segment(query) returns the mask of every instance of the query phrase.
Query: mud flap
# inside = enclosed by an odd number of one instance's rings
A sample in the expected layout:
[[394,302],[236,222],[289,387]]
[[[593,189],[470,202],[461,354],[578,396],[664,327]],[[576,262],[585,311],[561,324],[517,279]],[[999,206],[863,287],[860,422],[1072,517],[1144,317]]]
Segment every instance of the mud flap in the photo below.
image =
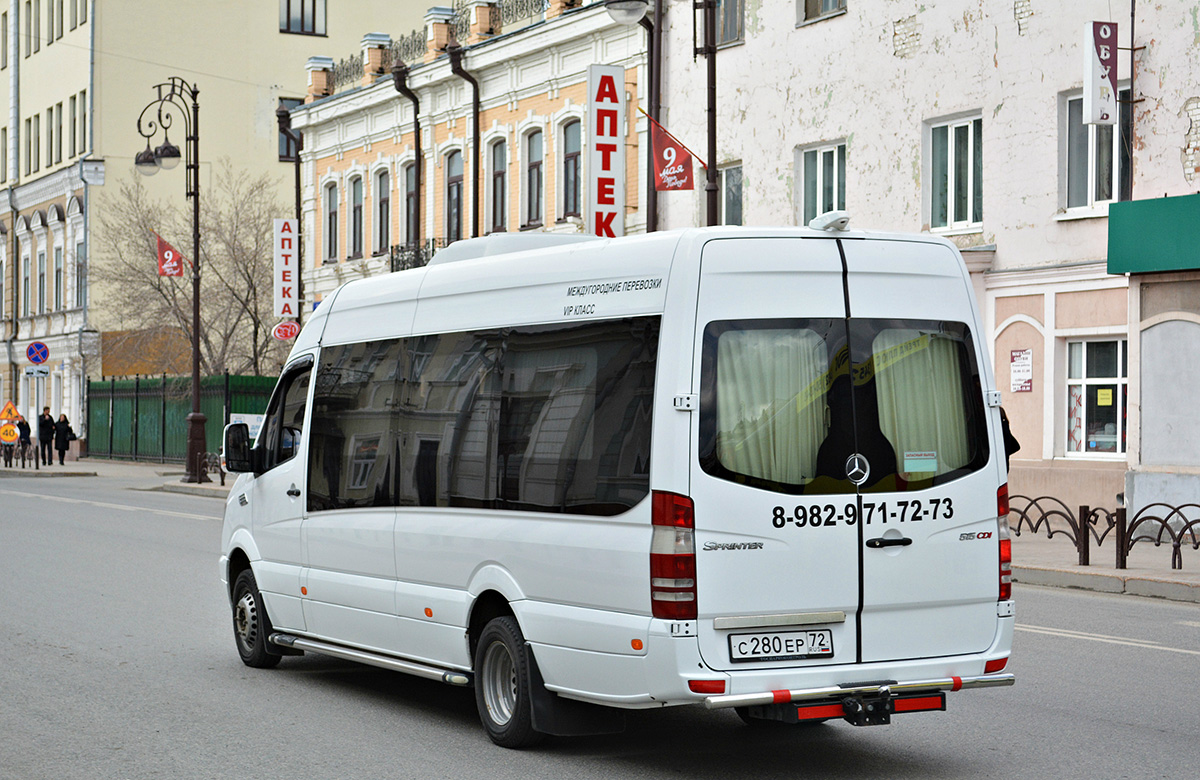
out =
[[578,736],[619,733],[625,730],[625,715],[623,711],[613,708],[567,699],[547,690],[531,645],[526,643],[529,666],[529,690],[533,728],[539,732],[554,736]]

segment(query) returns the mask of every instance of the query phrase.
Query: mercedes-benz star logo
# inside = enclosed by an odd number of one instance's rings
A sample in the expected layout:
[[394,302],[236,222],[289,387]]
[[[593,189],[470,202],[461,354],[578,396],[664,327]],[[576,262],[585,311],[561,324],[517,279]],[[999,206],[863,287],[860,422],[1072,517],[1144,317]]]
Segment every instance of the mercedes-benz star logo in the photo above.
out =
[[857,486],[862,485],[868,477],[870,472],[870,468],[869,463],[865,457],[860,454],[856,453],[847,458],[845,469],[847,478]]

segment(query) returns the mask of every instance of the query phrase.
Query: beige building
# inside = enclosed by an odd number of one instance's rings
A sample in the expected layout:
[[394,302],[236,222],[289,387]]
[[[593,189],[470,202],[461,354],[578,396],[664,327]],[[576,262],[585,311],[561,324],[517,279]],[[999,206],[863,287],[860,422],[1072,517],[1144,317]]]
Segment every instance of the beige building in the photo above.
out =
[[[382,0],[281,0],[276,4],[210,0],[193,3],[140,3],[118,0],[12,0],[0,3],[0,340],[0,403],[12,400],[28,418],[47,405],[55,416],[65,412],[83,437],[85,379],[101,376],[100,331],[121,328],[89,286],[88,261],[97,223],[117,197],[121,184],[134,178],[133,158],[147,144],[136,128],[139,114],[155,97],[153,86],[178,76],[199,89],[201,198],[211,190],[214,168],[223,157],[248,175],[267,174],[278,179],[280,202],[287,207],[293,202],[292,166],[280,141],[275,112],[282,99],[298,104],[305,94],[304,63],[315,47],[347,52],[359,45],[362,29],[409,29],[420,24],[425,4]],[[152,197],[185,204],[183,165],[145,181]],[[33,342],[46,345],[45,376],[26,376],[26,369],[37,371],[26,352]],[[182,252],[190,255],[190,235],[171,237]],[[178,123],[169,140],[184,148],[182,125]]]
[[[338,70],[331,55],[310,58],[308,105],[293,120],[306,136],[302,159],[304,173],[305,301],[310,308],[345,281],[417,264],[453,240],[510,231],[578,232],[584,230],[587,211],[587,67],[598,62],[623,68],[627,102],[624,155],[626,175],[624,221],[626,233],[644,229],[644,120],[635,109],[642,97],[645,47],[642,30],[614,24],[600,2],[503,0],[428,9],[424,28],[394,41],[385,34],[364,34],[361,51],[352,52],[359,71]],[[417,102],[400,92],[390,69],[395,60],[408,67],[399,86],[411,92]],[[417,184],[414,110],[419,111],[421,182]],[[479,85],[479,116],[474,116],[472,83],[454,71],[456,66]]]

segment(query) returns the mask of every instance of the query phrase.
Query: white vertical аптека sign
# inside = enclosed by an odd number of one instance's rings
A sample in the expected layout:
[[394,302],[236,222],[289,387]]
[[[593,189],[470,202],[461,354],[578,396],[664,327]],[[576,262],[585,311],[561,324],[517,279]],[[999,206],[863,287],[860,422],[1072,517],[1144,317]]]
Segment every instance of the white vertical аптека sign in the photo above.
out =
[[274,219],[274,315],[281,317],[294,318],[298,316],[299,307],[298,294],[299,260],[297,251],[298,222],[294,219]]
[[591,234],[604,237],[624,236],[625,170],[624,131],[626,119],[624,72],[622,67],[592,64],[588,68],[587,86],[588,90],[587,125],[589,143],[588,172],[587,230]]
[[1084,81],[1083,90],[1083,122],[1087,124],[1114,125],[1117,121],[1117,24],[1108,22],[1090,22],[1086,28]]

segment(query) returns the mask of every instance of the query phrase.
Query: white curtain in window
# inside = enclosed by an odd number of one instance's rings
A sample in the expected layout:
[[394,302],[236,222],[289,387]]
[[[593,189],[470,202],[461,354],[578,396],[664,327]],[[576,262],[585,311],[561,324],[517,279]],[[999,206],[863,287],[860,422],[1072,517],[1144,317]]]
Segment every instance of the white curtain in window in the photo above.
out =
[[810,481],[815,474],[817,451],[826,434],[826,389],[828,358],[824,340],[811,330],[772,330],[729,331],[720,336],[717,351],[717,458],[724,467],[741,474],[792,485]]
[[924,458],[910,458],[915,453],[936,453],[937,470],[931,474],[923,468],[915,472],[925,479],[966,465],[969,459],[964,401],[965,396],[959,362],[959,347],[956,341],[933,334],[923,334],[916,330],[894,329],[881,332],[873,342],[876,385],[881,430],[895,448],[898,470],[905,472],[905,461],[928,461]]

